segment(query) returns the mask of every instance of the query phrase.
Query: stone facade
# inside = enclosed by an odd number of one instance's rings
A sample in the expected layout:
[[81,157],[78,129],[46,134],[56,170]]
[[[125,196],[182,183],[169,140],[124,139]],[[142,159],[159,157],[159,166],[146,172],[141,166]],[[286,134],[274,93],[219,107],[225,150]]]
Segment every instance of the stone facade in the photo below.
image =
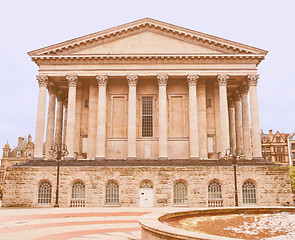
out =
[[[188,202],[181,206],[208,207],[208,186],[210,182],[215,181],[221,183],[223,206],[228,207],[235,205],[234,194],[234,183],[233,167],[226,164],[222,166],[212,166],[217,164],[213,164],[210,166],[193,166],[189,167],[183,166],[124,166],[78,166],[69,166],[61,167],[60,178],[60,193],[59,203],[61,207],[69,207],[70,205],[72,187],[75,182],[82,181],[85,185],[85,207],[99,207],[107,205],[105,202],[105,194],[106,184],[111,180],[117,182],[119,186],[119,201],[118,206],[139,206],[139,192],[140,184],[144,181],[149,181],[153,184],[154,198],[154,206],[157,207],[180,205],[173,202],[174,190],[175,183],[180,180],[186,183],[188,191]],[[286,202],[292,202],[289,176],[287,167],[264,165],[266,166],[244,166],[237,166],[237,178],[239,201],[239,206],[246,206],[242,201],[242,184],[249,180],[257,185],[257,205],[264,206],[281,206],[286,204]],[[44,206],[53,206],[55,197],[56,167],[52,166],[19,166],[17,167],[9,167],[7,171],[6,186],[3,200],[5,206],[42,206],[42,204],[37,204],[39,183],[45,180],[51,183],[53,187],[52,203]]]
[[[50,150],[54,142],[65,149],[60,165],[60,206],[72,206],[71,196],[75,196],[81,206],[102,206],[109,203],[119,206],[141,206],[141,194],[148,194],[153,200],[153,206],[171,206],[176,203],[184,205],[204,207],[208,205],[208,190],[211,185],[211,201],[217,206],[234,206],[233,166],[231,161],[226,161],[225,156],[230,152],[235,155],[245,156],[246,160],[239,160],[237,168],[237,182],[240,205],[242,204],[242,195],[249,197],[244,201],[260,205],[282,205],[290,201],[290,188],[287,168],[276,166],[262,159],[257,94],[257,86],[258,80],[257,67],[266,55],[267,51],[147,18],[120,26],[29,52],[32,59],[39,67],[38,83],[39,91],[34,152],[34,159],[17,166],[8,167],[6,171],[3,206],[48,206],[52,206],[56,185],[56,161]],[[49,95],[48,109],[46,111],[46,100]],[[140,187],[147,189],[139,194]]]

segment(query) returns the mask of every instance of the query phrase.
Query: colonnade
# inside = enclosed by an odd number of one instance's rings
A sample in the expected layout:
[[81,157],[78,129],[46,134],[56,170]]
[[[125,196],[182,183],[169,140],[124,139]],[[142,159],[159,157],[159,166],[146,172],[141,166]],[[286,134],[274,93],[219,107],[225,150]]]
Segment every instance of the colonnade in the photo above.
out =
[[[247,159],[262,158],[261,149],[257,93],[256,89],[258,78],[256,74],[246,76],[246,81],[234,93],[228,100],[227,87],[229,76],[227,73],[222,75],[217,75],[217,81],[219,88],[220,145],[221,147],[220,157],[224,156],[226,149],[231,148],[235,149],[239,147],[243,150]],[[45,159],[50,159],[49,151],[53,141],[60,145],[63,141],[67,146],[69,154],[67,158],[74,159],[75,120],[76,98],[76,92],[78,80],[78,76],[74,75],[65,76],[68,83],[68,96],[66,100],[62,93],[49,82],[48,76],[41,75],[37,77],[39,85],[39,92],[34,155],[35,159],[43,159],[43,146],[45,125],[46,89],[48,88],[49,96],[48,117],[47,121],[45,151]],[[89,154],[86,158],[101,160],[106,158],[106,92],[108,80],[108,76],[99,74],[96,78],[98,86],[98,99],[96,127],[96,135],[92,141],[88,134],[88,147],[94,149],[93,154]],[[188,108],[189,110],[189,153],[190,159],[200,159],[200,151],[198,115],[197,107],[198,105],[197,99],[198,75],[188,75],[187,79],[189,94]],[[159,90],[159,120],[158,124],[159,130],[159,159],[168,159],[167,138],[168,121],[167,116],[167,84],[169,78],[167,74],[157,75]],[[136,90],[138,79],[138,75],[127,75],[126,78],[128,82],[129,91],[128,102],[128,128],[127,159],[136,159],[136,102]],[[250,99],[250,113],[249,115],[248,96],[248,90]],[[57,109],[55,112],[56,98],[57,100]],[[93,115],[89,112],[89,119]],[[250,124],[250,115],[251,117],[251,127]],[[62,110],[65,105],[65,111]],[[90,126],[88,132],[91,131]]]

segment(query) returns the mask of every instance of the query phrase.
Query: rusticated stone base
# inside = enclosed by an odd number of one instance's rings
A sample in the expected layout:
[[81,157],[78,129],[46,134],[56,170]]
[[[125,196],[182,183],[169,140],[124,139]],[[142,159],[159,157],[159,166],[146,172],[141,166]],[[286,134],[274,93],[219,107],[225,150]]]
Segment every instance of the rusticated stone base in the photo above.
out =
[[[185,205],[196,207],[208,207],[208,184],[212,181],[220,182],[222,190],[223,206],[228,207],[235,206],[234,189],[234,175],[233,168],[229,162],[225,161],[204,161],[176,160],[158,161],[158,165],[148,161],[113,161],[109,160],[101,161],[89,160],[80,162],[76,160],[61,161],[60,174],[60,182],[59,207],[70,207],[72,185],[79,180],[85,184],[85,207],[97,207],[104,206],[105,200],[105,189],[108,181],[113,180],[119,184],[119,206],[139,206],[139,191],[140,183],[144,180],[148,180],[152,183],[154,192],[153,198],[155,207],[173,206],[174,190],[174,185],[177,181],[181,180],[185,182],[187,186],[188,203]],[[56,163],[53,161],[30,161],[24,164],[8,167],[6,173],[6,178],[5,182],[2,206],[9,207],[13,207],[22,206],[31,207],[40,206],[37,204],[38,194],[38,187],[39,183],[45,180],[51,183],[52,187],[52,195],[51,206],[53,206],[55,201],[56,176]],[[292,202],[290,182],[288,168],[263,162],[243,161],[237,167],[237,182],[238,188],[239,206],[243,206],[242,199],[242,186],[245,181],[252,181],[256,186],[258,206],[283,206],[288,202]]]

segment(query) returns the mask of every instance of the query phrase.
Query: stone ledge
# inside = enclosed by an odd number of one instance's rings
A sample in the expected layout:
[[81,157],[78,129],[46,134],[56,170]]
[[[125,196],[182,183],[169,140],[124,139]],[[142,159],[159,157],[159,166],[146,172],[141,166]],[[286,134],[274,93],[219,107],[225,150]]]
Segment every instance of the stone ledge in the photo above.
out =
[[[111,166],[109,167],[116,166],[124,167],[137,166],[168,166],[177,167],[200,166],[230,166],[233,164],[227,160],[199,160],[183,159],[161,160],[147,160],[143,159],[133,160],[119,160],[121,159],[115,160],[90,160],[87,159],[83,160],[60,160],[60,166]],[[57,162],[54,160],[28,160],[28,161],[14,165],[15,167],[20,166],[56,166]],[[271,162],[263,160],[241,160],[238,162],[238,166],[279,166]]]

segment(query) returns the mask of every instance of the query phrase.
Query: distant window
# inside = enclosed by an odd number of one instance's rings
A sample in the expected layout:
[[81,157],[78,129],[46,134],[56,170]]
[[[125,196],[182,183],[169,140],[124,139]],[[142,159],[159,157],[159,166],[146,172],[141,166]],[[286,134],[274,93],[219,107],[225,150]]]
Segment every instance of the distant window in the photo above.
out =
[[188,200],[187,195],[187,188],[185,183],[183,182],[177,182],[174,186],[174,204],[187,204]]
[[108,204],[119,204],[119,187],[117,183],[112,181],[113,182],[109,182],[106,187],[106,199],[105,203]]
[[39,185],[38,194],[38,204],[50,204],[51,202],[52,188],[50,183],[48,182],[44,182]]
[[294,150],[295,150],[295,143],[292,143],[291,145],[291,149]]
[[17,150],[17,155],[15,156],[20,157],[21,157],[22,150]]
[[256,196],[256,188],[254,184],[255,183],[249,182],[245,182],[242,187],[242,190],[243,204],[255,204],[257,203]]
[[84,104],[84,108],[87,109],[89,108],[89,100],[87,100],[89,99],[85,100]]
[[222,197],[221,186],[220,184],[216,182],[213,182],[209,184],[208,189],[208,207],[222,207],[223,205]]
[[212,103],[211,99],[207,99],[206,102],[206,106],[207,108],[211,108],[212,107]]
[[153,97],[142,97],[142,137],[153,137]]
[[280,137],[276,137],[276,142],[280,142]]
[[295,159],[295,152],[292,152],[292,159]]

